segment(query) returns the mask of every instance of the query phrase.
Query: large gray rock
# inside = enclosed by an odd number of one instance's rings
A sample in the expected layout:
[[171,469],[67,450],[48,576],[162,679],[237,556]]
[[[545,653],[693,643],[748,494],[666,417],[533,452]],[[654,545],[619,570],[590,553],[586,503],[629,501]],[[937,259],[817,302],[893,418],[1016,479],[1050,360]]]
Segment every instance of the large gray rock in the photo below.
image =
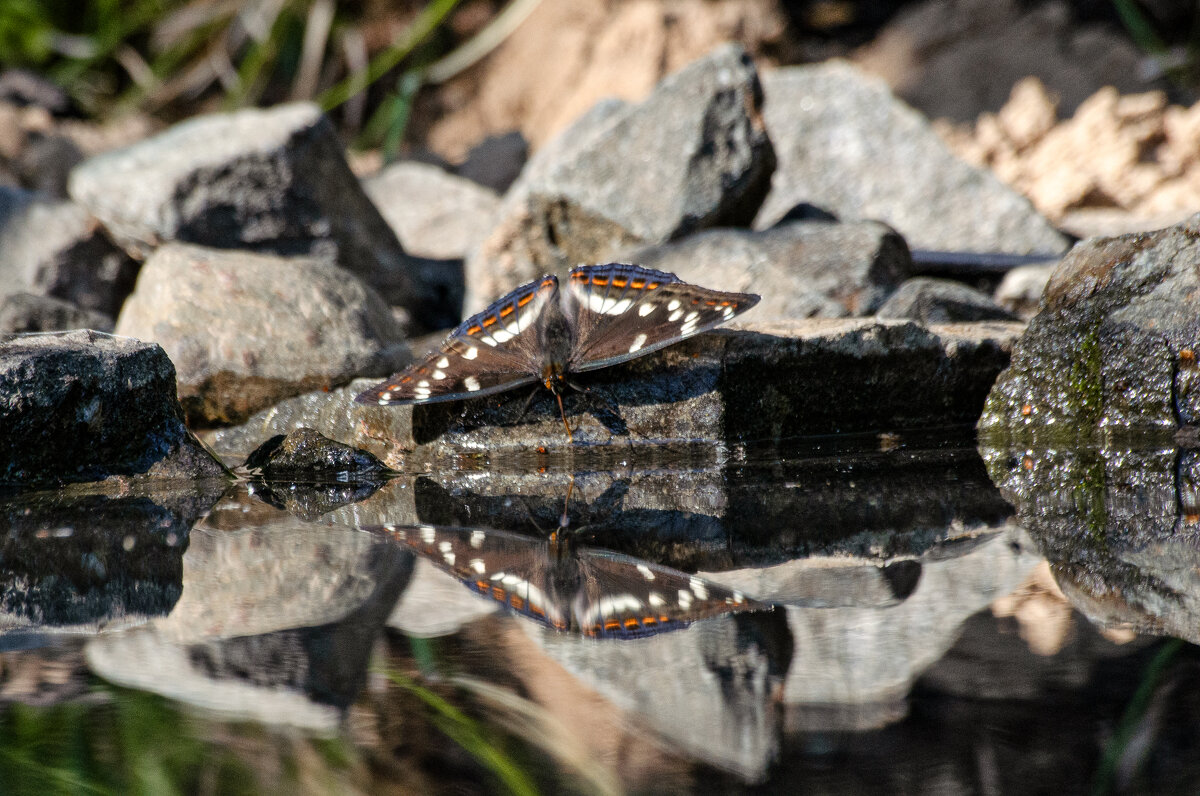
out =
[[814,222],[790,222],[762,232],[732,229],[706,230],[676,242],[635,250],[627,255],[629,261],[675,274],[686,281],[727,291],[760,293],[763,300],[753,309],[755,321],[868,315],[875,311],[912,271],[912,261],[903,239],[885,225],[873,222],[832,223]]
[[180,399],[192,423],[238,423],[254,412],[281,399],[309,391],[337,386],[360,374],[387,375],[409,359],[402,328],[377,293],[351,274],[323,260],[281,257],[171,243],[158,249],[144,265],[134,290],[117,321],[117,333],[161,343],[178,369]]
[[165,352],[155,344],[88,331],[17,336],[0,340],[0,459],[0,483],[41,484],[93,481],[115,476],[144,476],[166,478],[217,477],[226,472],[188,433],[176,395],[175,370]]
[[1121,433],[1171,432],[1181,426],[1200,426],[1200,370],[1196,353],[1200,346],[1200,277],[1195,266],[1200,259],[1200,215],[1183,224],[1153,233],[1091,239],[1076,246],[1059,264],[1044,292],[1042,308],[1016,346],[1011,366],[998,379],[979,422],[979,430],[991,443],[1098,439]]
[[895,98],[882,80],[867,77],[846,62],[832,61],[817,65],[785,68],[763,75],[766,125],[779,158],[772,187],[754,225],[767,228],[798,203],[806,202],[831,211],[841,219],[872,219],[886,222],[902,234],[913,249],[1055,253],[1066,250],[1068,243],[1024,198],[987,171],[973,167],[955,157],[919,113]]
[[918,277],[906,281],[878,310],[877,317],[891,319],[908,319],[926,323],[970,322],[979,321],[1018,321],[1018,317],[998,305],[987,295],[964,284],[952,280],[923,277]]
[[7,196],[0,200],[0,297],[22,292],[62,299],[78,306],[114,317],[133,286],[138,264],[109,240],[100,224],[82,207],[71,202],[48,201],[16,189],[0,189]]
[[90,329],[103,332],[111,332],[113,328],[113,318],[103,313],[81,308],[69,302],[48,296],[21,292],[9,294],[0,301],[0,333],[19,333],[61,331],[76,329]]
[[363,187],[407,251],[420,256],[441,259],[462,259],[482,241],[494,226],[500,201],[496,193],[465,178],[453,175],[434,165],[412,161],[401,161],[386,166],[378,173],[364,180]]
[[461,461],[462,455],[570,447],[576,465],[590,454],[602,457],[635,444],[712,443],[974,424],[993,380],[1008,362],[1009,348],[1021,330],[1020,324],[959,324],[926,328],[913,323],[850,319],[797,321],[756,325],[753,331],[719,331],[700,335],[627,363],[586,374],[578,380],[594,394],[568,394],[564,402],[576,444],[569,446],[555,401],[545,392],[521,415],[529,391],[523,389],[480,399],[412,407],[384,407],[353,404],[354,394],[372,383],[364,379],[337,391],[299,396],[255,416],[242,426],[205,436],[221,456],[243,456],[270,437],[304,424],[336,440],[369,451],[391,466],[418,468]]
[[70,174],[70,196],[94,213],[122,243],[146,252],[165,241],[183,241],[221,248],[251,249],[283,255],[309,255],[328,258],[373,286],[391,303],[405,307],[419,321],[434,326],[441,321],[435,295],[418,277],[422,264],[407,255],[350,170],[333,126],[314,104],[298,103],[266,110],[252,109],[193,118],[147,140],[88,159]]
[[594,109],[535,156],[506,198],[498,226],[467,262],[467,312],[473,312],[520,283],[583,262],[604,262],[630,246],[665,242],[705,227],[749,224],[766,192],[775,158],[759,114],[761,92],[751,59],[741,48],[729,44],[664,80],[646,101],[638,104],[606,103]]

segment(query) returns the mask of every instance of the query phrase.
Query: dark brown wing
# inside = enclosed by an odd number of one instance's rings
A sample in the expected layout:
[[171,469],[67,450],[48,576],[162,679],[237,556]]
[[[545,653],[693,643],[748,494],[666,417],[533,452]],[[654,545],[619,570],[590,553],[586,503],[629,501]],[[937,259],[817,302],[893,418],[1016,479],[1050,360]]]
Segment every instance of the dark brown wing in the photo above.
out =
[[571,272],[567,288],[569,298],[567,310],[574,333],[574,342],[568,365],[568,371],[576,372],[602,368],[638,357],[719,325],[754,306],[760,299],[758,295],[717,291],[683,282],[672,274],[627,264],[580,266]]
[[518,534],[491,530],[425,525],[386,525],[366,530],[381,530],[455,578],[472,591],[557,630],[568,630],[566,605],[560,604],[551,582],[547,541]]
[[539,325],[546,302],[557,301],[558,283],[556,277],[548,276],[518,288],[454,329],[438,350],[355,398],[356,402],[383,405],[400,405],[439,402],[488,395],[540,380],[541,354],[539,347]]
[[768,607],[749,599],[740,593],[677,570],[613,552],[587,548],[578,552],[582,582],[572,607],[572,617],[586,636],[622,638],[640,637],[684,627],[696,620],[734,612],[763,609]]

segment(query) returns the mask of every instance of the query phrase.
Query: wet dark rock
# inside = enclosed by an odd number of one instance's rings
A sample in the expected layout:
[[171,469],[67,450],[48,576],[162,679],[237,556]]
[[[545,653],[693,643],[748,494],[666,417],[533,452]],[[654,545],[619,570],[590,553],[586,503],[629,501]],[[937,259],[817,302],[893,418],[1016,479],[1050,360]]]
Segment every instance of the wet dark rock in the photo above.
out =
[[421,323],[437,328],[446,309],[436,305],[437,297],[419,280],[418,262],[407,255],[346,164],[342,146],[331,123],[314,104],[297,103],[266,110],[253,109],[193,118],[147,140],[88,159],[71,173],[69,188],[72,197],[95,214],[122,243],[147,253],[161,242],[174,240],[227,249],[249,249],[285,256],[306,255],[330,259],[374,287],[390,302],[404,307]]
[[83,208],[71,202],[48,201],[17,189],[0,189],[0,295],[27,292],[59,298],[83,308],[115,316],[132,288],[137,274],[137,264],[110,241],[97,221]]
[[226,471],[199,445],[186,428],[176,394],[175,369],[162,349],[154,344],[88,331],[10,337],[0,342],[0,458],[0,483],[41,484],[93,481],[116,476],[146,476],[154,478],[222,477]]
[[273,437],[249,455],[243,467],[267,478],[353,478],[379,476],[386,472],[384,465],[373,455],[327,438],[312,429],[301,427],[288,434]]
[[635,250],[626,255],[628,261],[676,274],[683,280],[719,290],[760,293],[763,298],[753,311],[755,321],[791,318],[862,316],[872,314],[912,271],[912,262],[903,239],[887,226],[872,221],[841,224],[815,221],[786,223],[761,232],[732,229],[707,230],[668,244]]
[[409,161],[401,161],[386,166],[378,173],[364,180],[363,187],[406,250],[418,256],[440,259],[462,259],[486,237],[494,225],[500,202],[496,192],[432,165]]
[[169,613],[182,592],[182,559],[192,525],[219,499],[227,484],[210,479],[172,488],[138,488],[86,485],[46,492],[0,495],[0,522],[7,530],[0,542],[0,634],[112,629]]
[[279,400],[314,389],[329,389],[362,374],[387,375],[409,361],[402,328],[378,294],[347,271],[321,260],[281,257],[171,243],[158,249],[144,265],[134,290],[117,321],[116,333],[156,341],[164,347],[179,372],[179,397],[192,424],[236,423]]
[[877,317],[888,319],[906,319],[929,323],[992,321],[1018,321],[1018,317],[998,305],[987,295],[957,281],[925,277],[918,277],[905,281],[876,312]]
[[707,227],[748,225],[767,190],[775,159],[759,114],[761,94],[756,71],[749,57],[739,46],[727,45],[664,80],[650,97],[640,104],[604,103],[594,109],[536,154],[504,201],[498,226],[467,262],[467,312],[475,311],[513,287],[549,271],[564,270],[581,262],[604,262],[630,246],[665,242]]
[[1007,364],[1010,345],[1022,328],[1016,324],[961,324],[927,328],[910,322],[884,322],[862,319],[761,324],[753,331],[719,331],[701,335],[625,364],[580,375],[578,381],[592,392],[568,394],[564,404],[576,441],[569,445],[554,397],[543,390],[521,416],[529,391],[523,389],[475,400],[410,407],[377,407],[352,404],[354,394],[372,383],[363,379],[335,392],[301,396],[252,418],[242,427],[205,436],[221,456],[243,456],[270,437],[302,424],[374,454],[390,466],[416,469],[465,456],[481,460],[494,455],[569,448],[576,459],[611,456],[615,450],[669,443],[714,443],[862,432],[973,425],[995,376]]
[[61,331],[77,329],[90,329],[103,332],[111,332],[114,324],[112,317],[100,312],[81,308],[69,302],[48,296],[29,293],[12,293],[0,300],[0,333],[19,333]]
[[330,483],[256,479],[250,483],[249,489],[255,497],[274,507],[306,521],[314,521],[344,506],[356,504],[371,497],[383,484],[383,480],[361,480],[345,483]]
[[506,192],[519,176],[528,158],[529,150],[528,143],[520,132],[514,131],[487,137],[469,151],[464,161],[453,170],[457,175],[500,194]]
[[1060,263],[1045,290],[1042,308],[1017,344],[1011,365],[998,379],[979,422],[980,433],[997,446],[1004,440],[1093,440],[1126,433],[1170,433],[1181,426],[1200,426],[1200,370],[1195,352],[1200,345],[1200,278],[1194,265],[1200,257],[1200,215],[1180,225],[1152,233],[1091,239],[1076,246]]
[[885,222],[900,232],[912,248],[1023,253],[1057,253],[1066,250],[1069,242],[1020,195],[987,171],[969,165],[955,157],[919,113],[895,98],[881,80],[868,77],[846,62],[832,61],[818,65],[784,68],[763,75],[765,121],[779,160],[771,190],[754,224],[760,228],[768,227],[799,202],[808,202],[831,211],[842,220],[871,219]]

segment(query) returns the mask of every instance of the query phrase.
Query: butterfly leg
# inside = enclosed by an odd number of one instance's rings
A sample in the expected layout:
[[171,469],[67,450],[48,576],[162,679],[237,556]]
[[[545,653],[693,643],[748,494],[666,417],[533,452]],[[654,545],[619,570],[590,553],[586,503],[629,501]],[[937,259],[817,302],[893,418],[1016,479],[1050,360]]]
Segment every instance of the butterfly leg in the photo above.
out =
[[540,385],[536,385],[525,401],[520,412],[514,422],[519,422],[524,419],[530,408],[535,397],[542,388]]
[[565,411],[563,407],[562,396],[560,392],[555,392],[555,394],[560,412],[566,431],[568,442],[569,443],[573,442],[573,437],[572,430],[565,416]]

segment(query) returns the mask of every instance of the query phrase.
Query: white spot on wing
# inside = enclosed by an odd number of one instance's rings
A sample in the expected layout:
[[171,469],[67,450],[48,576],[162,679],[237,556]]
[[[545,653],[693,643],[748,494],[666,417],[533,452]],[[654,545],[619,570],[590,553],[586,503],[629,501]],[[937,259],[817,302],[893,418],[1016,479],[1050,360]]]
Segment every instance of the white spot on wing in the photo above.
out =
[[438,369],[433,371],[432,376],[433,380],[441,380],[446,377],[446,373],[442,370]]
[[430,386],[428,380],[422,380],[417,383],[417,388],[427,388]]
[[725,319],[727,320],[733,317],[735,313],[734,307],[728,306],[723,309],[723,314]]
[[[677,320],[684,315],[683,310],[679,309],[675,309],[668,317],[668,320],[673,322]],[[677,304],[677,302],[672,302],[673,304]]]
[[648,598],[648,602],[651,607],[660,608],[666,605],[665,599],[657,592],[650,592]]
[[449,361],[448,357],[443,356],[436,364],[436,368],[443,369],[449,367]]
[[637,566],[638,571],[641,573],[646,580],[651,581],[655,579],[655,576],[652,570],[644,564],[639,563]]
[[[491,333],[491,339],[495,341],[492,345],[504,343],[516,336],[515,334],[506,328],[501,328]],[[486,343],[489,338],[484,338]]]
[[468,348],[462,355],[464,359],[470,360],[474,360],[478,355],[478,348],[473,346]]
[[638,312],[639,316],[644,317],[650,314],[656,309],[656,305],[650,302],[646,302],[640,306]]
[[467,390],[472,392],[477,391],[482,387],[476,377],[472,376],[469,376],[464,379],[463,383]]
[[680,302],[674,299],[669,302],[667,309],[672,312],[678,310],[680,306]]
[[635,353],[643,347],[647,339],[647,335],[644,333],[639,333],[629,348],[629,353]]

